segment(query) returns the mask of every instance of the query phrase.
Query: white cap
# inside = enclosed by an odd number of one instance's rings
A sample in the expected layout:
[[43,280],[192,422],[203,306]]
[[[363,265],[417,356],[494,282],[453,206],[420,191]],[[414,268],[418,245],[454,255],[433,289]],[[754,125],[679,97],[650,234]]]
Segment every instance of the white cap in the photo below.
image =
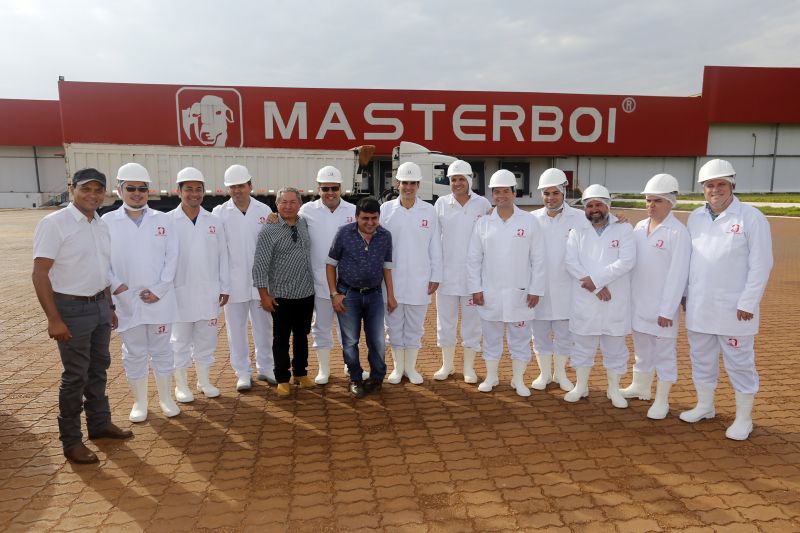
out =
[[146,169],[141,165],[137,163],[127,163],[120,167],[117,174],[117,180],[121,182],[134,181],[138,182],[151,183],[150,175]]
[[516,176],[510,171],[506,169],[500,169],[492,174],[489,184],[489,188],[504,187],[516,187],[517,183]]
[[466,177],[472,176],[473,172],[471,166],[468,162],[461,160],[454,160],[448,167],[446,176],[451,177],[457,175],[462,175]]
[[316,180],[317,183],[335,183],[342,184],[342,175],[340,171],[335,167],[330,165],[321,168],[318,172]]
[[607,188],[598,184],[592,184],[585,189],[582,196],[582,204],[585,206],[588,201],[594,199],[601,199],[606,205],[610,205],[611,197]]
[[398,167],[397,171],[396,180],[401,181],[420,182],[422,179],[422,172],[420,167],[416,163],[410,162],[405,162]]
[[252,180],[252,177],[246,167],[238,164],[233,164],[224,172],[224,185],[227,187],[237,185],[244,184]]
[[712,179],[721,178],[725,179],[734,185],[736,173],[732,164],[728,161],[720,159],[713,159],[704,164],[699,170],[698,179],[699,184]]
[[554,186],[562,188],[563,193],[563,187],[568,181],[568,180],[565,174],[562,170],[555,168],[549,168],[542,173],[539,179],[538,189],[539,190]]
[[191,181],[195,181],[205,183],[204,177],[201,171],[193,167],[187,167],[178,172],[177,177],[176,183],[180,184],[181,183]]

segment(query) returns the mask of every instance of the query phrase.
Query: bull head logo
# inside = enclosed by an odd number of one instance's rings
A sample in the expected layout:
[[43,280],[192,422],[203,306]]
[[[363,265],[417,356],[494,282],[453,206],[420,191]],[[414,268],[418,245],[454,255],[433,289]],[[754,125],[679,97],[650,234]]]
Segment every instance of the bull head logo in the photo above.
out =
[[183,87],[177,91],[176,97],[179,131],[179,145],[184,146],[189,145],[214,147],[241,146],[243,133],[241,97],[236,89],[227,89],[207,87]]

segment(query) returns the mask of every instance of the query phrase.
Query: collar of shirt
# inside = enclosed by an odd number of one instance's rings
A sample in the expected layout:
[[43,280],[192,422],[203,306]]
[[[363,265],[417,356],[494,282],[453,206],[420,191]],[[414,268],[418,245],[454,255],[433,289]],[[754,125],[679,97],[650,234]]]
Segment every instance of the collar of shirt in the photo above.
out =
[[[82,218],[84,220],[89,222],[85,215],[76,207],[75,207],[74,203],[70,202],[66,208],[70,213],[76,221],[80,222]],[[97,220],[99,217],[96,211],[93,214],[93,220]]]
[[[512,205],[513,211],[511,217],[507,220],[509,220],[525,212],[520,209],[515,205]],[[498,220],[504,222],[502,218],[501,219],[498,213],[498,208],[494,207],[490,216],[488,218]]]
[[467,202],[463,206],[457,201],[454,193],[450,193],[448,203],[451,205],[456,205],[462,207],[466,207],[469,203],[475,199],[476,195],[470,190],[468,194]]
[[729,212],[733,214],[738,214],[741,210],[741,203],[735,195],[733,195],[731,203],[720,213],[714,213],[711,208],[710,204],[706,201],[705,207],[706,211],[712,218],[713,221]]

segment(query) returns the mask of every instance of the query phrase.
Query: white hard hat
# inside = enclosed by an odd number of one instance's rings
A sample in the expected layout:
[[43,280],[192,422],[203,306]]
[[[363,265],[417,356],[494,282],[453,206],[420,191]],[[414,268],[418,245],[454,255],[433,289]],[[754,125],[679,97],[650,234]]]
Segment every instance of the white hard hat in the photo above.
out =
[[193,167],[187,167],[178,172],[177,177],[176,183],[180,184],[181,183],[191,181],[195,181],[205,183],[204,177],[201,171]]
[[516,187],[517,183],[516,176],[510,171],[506,169],[502,169],[493,173],[490,179],[489,188],[504,187]]
[[418,182],[422,180],[422,172],[420,167],[416,163],[410,162],[406,162],[398,166],[396,178],[399,181],[414,181]]
[[735,184],[735,179],[736,173],[732,164],[728,161],[720,159],[713,159],[704,164],[699,171],[698,178],[698,182],[702,183],[708,180],[718,178],[725,178],[730,182]]
[[244,184],[252,180],[252,177],[246,167],[238,164],[233,164],[224,172],[224,185],[227,187],[237,185]]
[[319,170],[317,176],[316,181],[319,183],[335,183],[342,184],[342,175],[340,171],[335,167],[329,165],[324,167]]
[[642,194],[646,195],[649,194],[660,195],[664,194],[677,193],[679,190],[679,184],[677,179],[671,175],[662,173],[654,176],[647,182]]
[[117,174],[117,180],[121,182],[131,181],[150,183],[151,181],[148,171],[141,165],[137,163],[127,163],[120,167]]
[[456,160],[451,163],[448,167],[446,176],[451,177],[457,175],[472,176],[473,172],[471,166],[468,162],[461,160]]
[[550,187],[563,185],[568,182],[568,180],[565,174],[562,170],[555,168],[549,168],[542,173],[539,179],[538,189],[541,190]]
[[609,192],[607,188],[601,185],[597,184],[592,184],[587,187],[584,191],[582,197],[582,203],[585,205],[586,202],[591,199],[602,199],[606,200],[610,202],[611,197]]

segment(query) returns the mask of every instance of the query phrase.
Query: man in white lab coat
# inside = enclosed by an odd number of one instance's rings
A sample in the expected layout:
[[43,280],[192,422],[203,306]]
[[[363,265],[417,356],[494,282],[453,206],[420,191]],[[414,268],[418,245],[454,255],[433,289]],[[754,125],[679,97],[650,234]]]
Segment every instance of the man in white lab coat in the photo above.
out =
[[668,413],[669,407],[668,398],[671,387],[677,380],[677,342],[680,301],[686,288],[691,250],[691,241],[686,227],[670,212],[675,204],[679,186],[677,179],[668,174],[657,174],[648,181],[644,189],[648,217],[637,224],[634,229],[634,238],[636,245],[636,264],[631,275],[633,341],[635,350],[632,385],[620,391],[624,398],[650,399],[653,377],[657,372],[658,378],[655,401],[647,412],[647,417],[653,419],[664,419]]
[[193,401],[194,397],[188,383],[187,370],[194,360],[197,377],[197,387],[206,397],[213,398],[219,396],[219,390],[211,384],[209,374],[217,344],[219,308],[227,303],[230,289],[227,246],[222,221],[215,215],[204,209],[201,204],[204,196],[205,182],[203,174],[197,168],[187,167],[178,172],[177,183],[181,201],[180,205],[169,213],[172,219],[179,246],[178,263],[174,283],[178,310],[172,329],[171,344],[173,349],[176,381],[175,394],[178,401],[184,403]]
[[729,161],[714,159],[701,166],[698,180],[702,185],[707,204],[691,213],[687,225],[692,241],[692,248],[686,306],[686,324],[692,363],[692,374],[697,394],[696,407],[679,415],[683,421],[692,422],[715,417],[714,396],[719,374],[719,355],[720,351],[736,397],[736,415],[734,423],[726,429],[726,438],[746,441],[752,430],[752,409],[754,397],[760,387],[755,363],[754,340],[759,328],[759,307],[773,263],[771,235],[769,223],[762,213],[753,207],[742,203],[733,195],[736,172]]
[[524,381],[524,372],[531,358],[530,337],[530,324],[541,296],[545,293],[546,278],[546,259],[539,223],[529,214],[514,205],[516,178],[510,171],[503,169],[493,173],[489,183],[495,208],[492,214],[481,218],[475,223],[468,250],[467,261],[468,286],[481,319],[483,342],[483,355],[487,371],[486,378],[478,387],[481,392],[489,392],[499,383],[498,370],[503,348],[504,329],[512,363],[513,375],[511,386],[519,396],[527,397],[531,394]]
[[569,235],[565,257],[566,268],[573,278],[569,325],[574,341],[571,364],[576,369],[577,381],[575,387],[563,397],[567,402],[575,402],[588,395],[588,383],[599,343],[607,375],[607,396],[616,408],[627,408],[627,402],[619,392],[619,378],[626,373],[629,354],[624,337],[631,333],[630,298],[630,272],[636,261],[636,250],[630,223],[617,223],[617,218],[609,213],[610,193],[604,186],[593,184],[586,188],[582,197],[586,217],[591,225],[573,229]]
[[538,188],[541,192],[544,207],[532,212],[542,229],[547,261],[547,283],[545,293],[537,306],[535,317],[532,322],[533,338],[533,345],[540,371],[540,375],[532,382],[531,387],[537,390],[544,390],[550,382],[556,381],[561,389],[568,392],[574,388],[566,373],[566,364],[572,352],[572,335],[569,330],[570,297],[573,283],[573,279],[564,267],[564,259],[568,237],[571,229],[589,226],[583,211],[570,206],[564,201],[568,179],[561,169],[549,168],[540,175]]
[[224,308],[226,327],[229,345],[231,365],[237,376],[236,390],[243,392],[251,389],[251,363],[249,355],[248,330],[248,319],[251,325],[255,351],[257,379],[277,385],[274,374],[274,361],[272,351],[272,316],[261,307],[259,295],[252,282],[252,271],[258,234],[272,211],[267,205],[251,197],[252,189],[252,176],[246,167],[236,164],[229,167],[224,174],[224,184],[228,189],[231,199],[215,207],[212,212],[222,220],[227,244],[229,270],[231,283],[228,303]]
[[180,414],[180,409],[172,397],[173,354],[170,345],[171,326],[177,311],[173,284],[179,249],[171,217],[147,206],[151,179],[147,170],[137,163],[128,163],[119,168],[117,177],[119,184],[118,191],[123,202],[121,207],[104,215],[102,219],[108,225],[111,237],[111,288],[119,322],[117,330],[121,337],[123,365],[134,397],[134,404],[129,417],[132,422],[142,422],[147,418],[148,388],[148,367],[152,365],[162,411],[168,418]]
[[447,172],[452,193],[439,198],[434,205],[438,218],[441,234],[443,266],[441,283],[438,289],[436,299],[437,321],[437,344],[442,350],[443,366],[432,376],[437,380],[444,380],[454,373],[454,362],[458,316],[461,309],[461,335],[464,357],[463,375],[465,383],[477,383],[477,377],[474,370],[475,354],[481,350],[481,333],[480,318],[467,285],[466,266],[467,250],[475,221],[489,212],[491,203],[485,198],[472,192],[472,168],[467,161],[457,160],[449,165]]
[[380,224],[392,234],[394,267],[393,272],[394,293],[398,306],[393,312],[385,314],[385,321],[388,332],[388,340],[392,350],[393,369],[387,381],[392,384],[399,384],[404,374],[412,384],[422,384],[423,378],[415,368],[423,333],[425,315],[431,299],[430,295],[437,290],[442,274],[441,240],[436,212],[433,206],[416,197],[423,171],[414,162],[405,162],[398,167],[396,178],[399,183],[400,197],[381,205]]

